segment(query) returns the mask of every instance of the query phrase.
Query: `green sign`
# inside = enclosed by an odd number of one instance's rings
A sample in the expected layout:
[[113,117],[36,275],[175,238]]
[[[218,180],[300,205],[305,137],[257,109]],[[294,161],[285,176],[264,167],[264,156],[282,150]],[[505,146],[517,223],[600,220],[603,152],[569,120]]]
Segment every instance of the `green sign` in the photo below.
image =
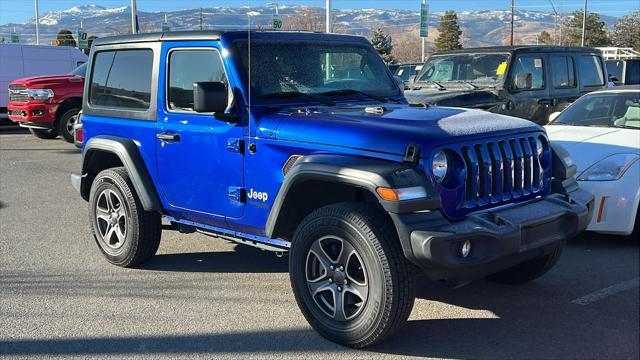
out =
[[275,30],[277,30],[282,29],[283,23],[283,22],[279,15],[273,15],[271,21],[271,28]]
[[81,49],[87,49],[89,48],[88,43],[88,37],[86,32],[81,29],[78,29],[77,34],[78,44],[78,48]]
[[168,32],[170,31],[170,27],[168,23],[164,22],[162,25],[162,32]]
[[19,35],[15,32],[11,32],[11,43],[19,43]]
[[425,0],[425,2],[423,2],[421,6],[420,19],[420,37],[424,38],[428,37],[428,17],[429,9],[428,5]]

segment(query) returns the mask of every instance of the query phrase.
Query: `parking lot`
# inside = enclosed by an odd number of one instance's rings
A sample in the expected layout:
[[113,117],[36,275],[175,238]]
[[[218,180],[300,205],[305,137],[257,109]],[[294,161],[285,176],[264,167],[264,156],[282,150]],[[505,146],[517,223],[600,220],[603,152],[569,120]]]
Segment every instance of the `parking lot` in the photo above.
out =
[[80,168],[81,154],[75,147],[59,140],[40,140],[14,127],[1,127],[0,140],[0,356],[157,357],[249,357],[358,358],[397,357],[537,359],[560,358],[637,359],[639,355],[639,243],[620,238],[590,235],[570,240],[558,265],[547,275],[528,285],[512,287],[481,281],[456,289],[423,280],[408,325],[396,336],[383,344],[359,352],[330,343],[312,330],[298,310],[289,285],[286,256],[281,259],[270,253],[199,235],[164,231],[158,256],[140,269],[122,269],[106,263],[89,232],[87,206],[69,184],[69,173]]

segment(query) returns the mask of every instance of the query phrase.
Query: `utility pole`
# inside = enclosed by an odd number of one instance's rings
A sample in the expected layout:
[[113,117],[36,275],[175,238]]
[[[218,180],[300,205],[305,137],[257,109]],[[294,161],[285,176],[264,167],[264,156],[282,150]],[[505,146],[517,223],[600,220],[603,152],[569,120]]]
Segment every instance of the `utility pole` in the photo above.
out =
[[515,4],[515,0],[511,0],[511,11],[510,30],[510,45],[513,46],[514,44],[514,20]]
[[558,32],[558,13],[552,0],[549,0],[550,5],[551,4],[553,11],[555,15],[554,32],[554,44],[559,45]]
[[36,44],[39,45],[40,43],[40,38],[39,19],[39,7],[38,0],[35,0],[34,6],[35,8],[35,17],[36,37]]
[[138,32],[137,25],[137,11],[136,0],[131,0],[131,18],[132,34],[136,34]]
[[583,18],[582,35],[581,46],[583,47],[585,46],[586,32],[586,28],[588,13],[588,9],[587,11],[588,5],[588,0],[585,0],[584,7]]
[[331,0],[326,0],[326,31],[327,33],[331,33],[332,31],[332,21],[331,14],[332,16],[331,5]]
[[203,30],[203,15],[202,8],[200,8],[199,21],[199,29],[202,30]]

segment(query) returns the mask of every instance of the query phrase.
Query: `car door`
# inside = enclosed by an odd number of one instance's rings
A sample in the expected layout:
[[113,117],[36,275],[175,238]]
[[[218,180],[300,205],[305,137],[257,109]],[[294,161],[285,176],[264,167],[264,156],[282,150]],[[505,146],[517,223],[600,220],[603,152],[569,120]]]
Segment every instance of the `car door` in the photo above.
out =
[[580,97],[580,93],[577,86],[577,78],[575,61],[573,56],[568,53],[554,53],[549,55],[550,81],[550,96],[552,100],[550,113],[562,111],[569,105]]
[[[197,82],[221,81],[231,88],[218,41],[192,43],[172,42],[163,44],[162,56],[164,69],[160,77],[163,90],[158,102],[159,112],[157,134],[157,173],[164,197],[174,211],[183,211],[187,216],[209,224],[215,224],[226,217],[237,218],[242,216],[244,209],[241,190],[243,183],[243,160],[242,149],[243,127],[215,119],[212,113],[196,113],[193,109],[193,84]],[[233,104],[232,91],[229,91],[230,104]]]
[[[549,96],[549,90],[547,84],[546,56],[542,54],[521,54],[516,56],[511,65],[508,80],[511,103],[505,114],[534,121],[540,123],[546,123],[548,118],[550,105],[552,101]],[[515,79],[518,74],[527,74],[531,74],[531,87],[527,89],[518,89],[515,85]]]

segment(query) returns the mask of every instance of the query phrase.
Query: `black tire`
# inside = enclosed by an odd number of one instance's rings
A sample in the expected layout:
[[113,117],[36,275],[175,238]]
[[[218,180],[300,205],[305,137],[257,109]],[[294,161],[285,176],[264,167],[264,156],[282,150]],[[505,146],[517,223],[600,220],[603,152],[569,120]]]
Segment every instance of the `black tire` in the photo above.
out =
[[159,246],[161,235],[161,218],[159,213],[144,211],[125,168],[119,167],[105,170],[97,175],[91,186],[89,202],[89,213],[91,230],[100,250],[109,262],[115,265],[123,267],[131,267],[141,264],[154,256]]
[[49,130],[41,129],[35,129],[31,128],[29,129],[30,133],[40,139],[45,139],[49,140],[50,139],[54,139],[58,137],[57,131],[53,130],[54,129]]
[[517,285],[529,282],[543,275],[551,269],[558,261],[562,253],[564,247],[565,241],[562,241],[551,253],[531,259],[522,263],[489,276],[488,279],[494,282],[511,285]]
[[65,142],[74,143],[74,139],[73,126],[80,110],[79,108],[73,108],[64,112],[62,116],[58,119],[57,124],[57,132]]
[[[342,203],[327,206],[314,211],[303,220],[296,231],[290,251],[290,280],[297,303],[303,314],[312,327],[323,336],[330,340],[340,344],[356,348],[362,348],[379,342],[391,335],[405,323],[413,307],[415,296],[414,274],[413,267],[404,257],[392,222],[380,211],[373,209],[371,205],[360,203]],[[317,280],[307,281],[310,263],[319,264],[323,262],[319,259],[311,261],[313,245],[326,241],[337,241],[342,244],[337,259],[345,252],[344,241],[351,247],[343,273],[345,283],[334,279],[339,267],[340,260],[336,261],[335,266],[316,279],[322,277],[332,284],[333,290],[316,291],[313,297],[310,288]],[[355,271],[361,271],[358,283],[367,285],[367,296],[360,306],[348,305],[349,311],[343,306],[342,319],[337,319],[338,312],[334,309],[332,315],[327,313],[328,305],[322,306],[319,297],[333,295],[333,309],[337,308],[336,296],[340,296],[344,304],[351,298],[358,298],[350,292],[357,284],[349,274],[354,263],[361,265]],[[327,274],[331,271],[333,278]],[[342,290],[337,288],[344,286]]]

